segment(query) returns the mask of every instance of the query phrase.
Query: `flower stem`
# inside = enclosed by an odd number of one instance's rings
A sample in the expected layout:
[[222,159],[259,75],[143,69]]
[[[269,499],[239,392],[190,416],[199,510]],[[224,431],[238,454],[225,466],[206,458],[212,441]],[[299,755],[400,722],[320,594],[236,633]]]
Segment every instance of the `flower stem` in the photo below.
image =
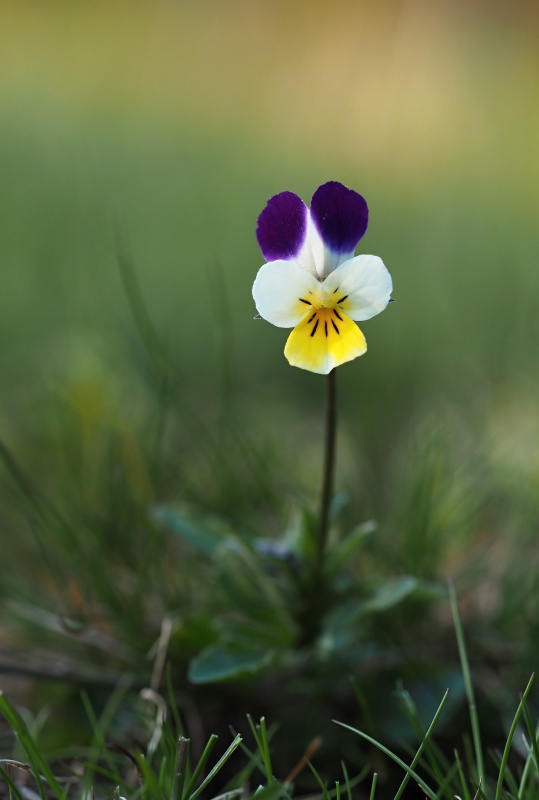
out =
[[313,557],[304,587],[305,592],[299,618],[301,632],[300,645],[311,645],[317,638],[321,629],[321,624],[328,601],[328,589],[324,580],[324,564],[329,530],[330,510],[334,479],[336,440],[336,380],[335,369],[327,375],[326,386],[326,402],[324,456],[320,506]]
[[336,384],[336,368],[327,374],[326,387],[325,434],[323,472],[320,512],[319,517],[317,542],[314,569],[314,578],[317,583],[322,578],[324,561],[327,544],[329,525],[330,508],[333,490],[335,463],[337,417]]

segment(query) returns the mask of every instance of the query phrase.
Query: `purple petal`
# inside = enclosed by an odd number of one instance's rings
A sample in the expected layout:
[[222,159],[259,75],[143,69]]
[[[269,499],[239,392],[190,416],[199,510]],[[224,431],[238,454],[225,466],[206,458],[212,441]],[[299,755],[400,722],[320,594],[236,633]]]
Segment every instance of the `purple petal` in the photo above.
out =
[[256,234],[259,245],[263,255],[268,262],[281,259],[288,260],[295,257],[299,252],[306,238],[308,213],[307,208],[301,198],[292,192],[286,191],[274,196],[270,199],[258,218]]
[[314,194],[311,203],[311,216],[318,231],[326,246],[335,253],[353,254],[357,244],[366,231],[368,223],[368,207],[364,197],[340,183],[332,181],[320,186]]

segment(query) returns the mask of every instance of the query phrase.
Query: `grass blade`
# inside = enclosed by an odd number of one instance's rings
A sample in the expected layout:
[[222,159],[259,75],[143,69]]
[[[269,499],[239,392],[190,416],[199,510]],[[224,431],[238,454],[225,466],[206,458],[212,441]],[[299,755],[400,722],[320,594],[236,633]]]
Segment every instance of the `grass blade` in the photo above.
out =
[[461,760],[459,754],[455,749],[454,753],[455,761],[461,784],[461,788],[463,797],[463,800],[471,800],[471,797],[464,774]]
[[[425,757],[430,767],[430,773],[440,786],[447,783],[443,776],[447,774],[450,768],[449,762],[445,756],[440,750],[436,748],[435,743],[429,741],[428,745],[425,749]],[[412,697],[406,689],[400,687],[398,695],[399,699],[404,711],[410,722],[420,742],[425,738],[425,730],[421,722],[416,705]],[[453,800],[451,792],[447,791],[448,800]]]
[[522,800],[524,796],[528,779],[532,766],[535,766],[535,773],[539,772],[539,752],[537,740],[539,732],[539,728],[534,729],[527,707],[526,702],[523,705],[523,712],[530,742],[528,755],[523,769],[517,795],[518,800]]
[[[413,770],[420,760],[422,754],[425,749],[437,723],[448,697],[449,690],[446,691],[420,745],[415,756],[410,765],[410,770]],[[407,772],[395,796],[395,800],[399,800],[402,795],[411,776],[411,772]]]
[[46,800],[46,795],[42,780],[45,780],[52,790],[57,798],[65,798],[65,792],[58,782],[44,758],[41,755],[23,719],[5,697],[0,691],[0,710],[17,736],[27,755],[32,768],[40,796]]
[[238,734],[222,756],[200,785],[190,796],[189,800],[195,800],[219,772],[240,744],[243,738]]
[[8,771],[6,770],[0,765],[0,775],[6,783],[10,791],[10,800],[14,796],[18,800],[24,800],[24,799],[19,789],[11,777]]
[[377,781],[377,774],[375,771],[373,774],[371,788],[369,799],[370,800],[374,800],[375,796],[376,787]]
[[437,800],[437,795],[419,775],[408,765],[394,753],[374,738],[353,727],[341,722],[334,720],[334,722],[342,727],[351,731],[376,747],[399,765],[409,776],[415,780],[431,800]]
[[468,704],[474,745],[478,782],[481,787],[485,785],[485,779],[484,764],[482,746],[477,709],[467,653],[456,593],[454,586],[451,582],[449,585],[449,595],[458,648]]
[[273,780],[273,773],[271,761],[268,737],[266,726],[265,716],[260,718],[260,736],[262,747],[262,753],[268,784]]
[[159,785],[158,779],[153,769],[146,759],[143,754],[137,754],[137,764],[138,770],[143,779],[143,784],[144,792],[143,797],[147,793],[151,800],[166,800],[164,793]]
[[313,765],[309,762],[307,762],[307,765],[311,771],[320,787],[322,792],[322,796],[323,800],[328,800],[328,793],[327,786]]
[[218,739],[218,735],[212,734],[209,739],[199,760],[185,789],[184,796],[188,798],[190,797],[198,780],[213,749]]
[[507,763],[515,731],[526,700],[534,680],[534,674],[532,674],[520,702],[512,722],[502,756],[496,789],[495,800],[500,800],[501,793],[507,767]]
[[171,800],[181,800],[184,796],[184,790],[186,771],[189,753],[190,743],[190,739],[183,737],[179,737],[177,744],[177,749],[173,783],[171,791]]

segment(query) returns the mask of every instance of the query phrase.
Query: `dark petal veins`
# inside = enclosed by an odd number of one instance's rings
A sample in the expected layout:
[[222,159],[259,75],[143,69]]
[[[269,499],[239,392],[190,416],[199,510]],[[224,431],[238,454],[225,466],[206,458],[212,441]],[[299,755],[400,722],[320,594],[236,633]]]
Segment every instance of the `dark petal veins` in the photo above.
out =
[[268,262],[280,259],[291,259],[298,254],[305,240],[307,229],[307,208],[300,197],[293,193],[287,191],[274,196],[270,199],[258,218],[256,234],[259,245],[263,255]]
[[368,207],[364,198],[356,192],[337,182],[332,181],[324,184],[317,189],[313,196],[311,203],[311,216],[317,229],[328,248],[334,252],[341,253],[353,253],[357,244],[366,231],[368,223]]

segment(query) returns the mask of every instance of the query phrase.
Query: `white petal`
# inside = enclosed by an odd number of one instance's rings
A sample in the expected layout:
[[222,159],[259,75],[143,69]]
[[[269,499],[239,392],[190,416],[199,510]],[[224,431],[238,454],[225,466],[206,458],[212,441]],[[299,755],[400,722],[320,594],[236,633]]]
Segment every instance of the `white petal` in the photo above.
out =
[[309,213],[307,224],[307,233],[304,248],[305,252],[308,249],[313,267],[313,274],[320,280],[324,280],[329,271],[325,268],[325,250],[324,243],[313,222]]
[[380,258],[372,255],[360,255],[345,262],[335,269],[324,282],[323,286],[329,294],[336,294],[347,298],[339,305],[350,318],[356,321],[362,321],[370,318],[384,310],[389,302],[392,290],[392,280],[388,271]]
[[323,280],[327,272],[324,267],[325,254],[324,249],[324,244],[310,217],[309,211],[307,211],[307,227],[305,239],[299,253],[290,261],[320,280]]
[[305,316],[309,312],[310,304],[309,297],[319,296],[320,288],[320,283],[314,276],[291,261],[279,260],[264,264],[258,272],[254,282],[252,293],[259,314],[265,319],[276,326],[286,328],[295,327]]

